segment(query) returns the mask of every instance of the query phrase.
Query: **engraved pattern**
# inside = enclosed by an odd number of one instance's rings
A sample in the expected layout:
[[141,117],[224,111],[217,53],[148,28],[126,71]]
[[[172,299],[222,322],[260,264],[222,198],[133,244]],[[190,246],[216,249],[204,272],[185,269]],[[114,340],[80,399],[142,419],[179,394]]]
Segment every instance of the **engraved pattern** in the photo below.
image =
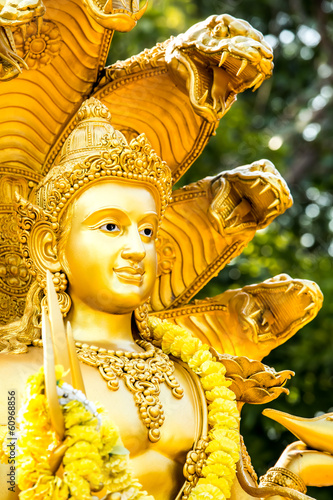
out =
[[156,249],[158,257],[158,275],[170,273],[173,267],[176,257],[174,246],[171,240],[164,238],[159,237],[156,241]]
[[1,244],[8,244],[17,245],[18,241],[17,230],[18,228],[16,219],[13,214],[7,214],[0,217],[0,240]]
[[300,492],[306,494],[307,490],[306,485],[300,476],[285,468],[281,467],[271,467],[265,475],[260,477],[260,487],[274,486],[277,485],[295,490]]
[[[31,275],[35,276],[37,273],[32,257],[31,259],[28,243],[30,236],[31,230],[37,222],[41,224],[45,224],[49,223],[48,218],[44,213],[42,209],[25,200],[22,199],[20,203],[17,208],[17,217],[18,225],[20,226],[19,239],[21,246],[22,254],[25,260],[26,265]],[[41,278],[36,277],[38,281],[41,281]]]
[[0,292],[0,324],[5,325],[12,321],[18,320],[23,314],[25,302],[25,298],[15,298],[8,294]]
[[249,455],[242,435],[240,435],[241,454],[242,458],[243,466],[245,470],[253,480],[254,484],[257,484],[258,477],[252,464],[251,459]]
[[0,324],[6,324],[10,322],[18,320],[23,314],[25,302],[25,296],[31,284],[31,279],[19,248],[17,232],[17,222],[13,214],[9,213],[0,217],[0,315]]
[[166,67],[165,56],[165,49],[173,38],[167,40],[162,43],[158,43],[153,47],[149,49],[146,49],[140,53],[129,58],[123,61],[118,61],[111,66],[106,68],[105,76],[101,79],[98,88],[103,88],[107,82],[143,71],[154,68],[162,67]]

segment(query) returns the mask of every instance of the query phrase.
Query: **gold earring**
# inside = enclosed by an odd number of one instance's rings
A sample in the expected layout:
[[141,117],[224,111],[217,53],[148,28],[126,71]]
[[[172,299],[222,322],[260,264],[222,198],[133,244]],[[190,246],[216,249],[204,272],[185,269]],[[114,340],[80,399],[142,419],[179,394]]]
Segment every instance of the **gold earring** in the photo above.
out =
[[139,332],[140,336],[145,340],[150,342],[153,338],[148,325],[148,312],[149,310],[148,301],[147,301],[136,309],[135,308],[134,315]]
[[[71,299],[69,295],[68,295],[66,291],[68,284],[67,275],[62,271],[58,272],[52,273],[52,280],[54,284],[57,295],[59,306],[63,317],[66,317],[70,309],[71,305]],[[46,296],[45,289],[46,291],[46,280],[44,279],[41,284],[44,290],[44,296],[42,300],[42,305],[47,305]]]

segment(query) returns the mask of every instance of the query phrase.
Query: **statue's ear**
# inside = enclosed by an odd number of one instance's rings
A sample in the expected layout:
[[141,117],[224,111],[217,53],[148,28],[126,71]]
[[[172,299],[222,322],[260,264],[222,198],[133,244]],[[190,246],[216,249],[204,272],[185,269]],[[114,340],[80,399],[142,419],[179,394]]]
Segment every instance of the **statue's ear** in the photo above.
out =
[[53,273],[61,270],[61,266],[58,260],[56,238],[54,231],[50,223],[42,221],[44,222],[36,222],[31,231],[29,244],[30,250],[30,255],[36,267],[44,274],[48,268]]
[[25,200],[17,194],[15,201],[16,214],[18,225],[19,240],[21,245],[21,249],[30,273],[37,277],[37,281],[45,280],[47,268],[53,273],[60,271],[61,267],[57,254],[56,234],[57,224],[52,224],[49,218],[41,208]]

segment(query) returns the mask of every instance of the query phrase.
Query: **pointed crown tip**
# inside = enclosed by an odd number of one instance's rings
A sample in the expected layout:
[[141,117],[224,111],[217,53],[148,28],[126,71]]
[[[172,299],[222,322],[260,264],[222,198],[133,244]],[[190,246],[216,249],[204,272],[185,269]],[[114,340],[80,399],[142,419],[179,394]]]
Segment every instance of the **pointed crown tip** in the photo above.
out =
[[77,114],[77,123],[81,122],[87,119],[94,118],[103,119],[110,123],[111,119],[111,114],[107,106],[97,99],[92,97],[82,103]]

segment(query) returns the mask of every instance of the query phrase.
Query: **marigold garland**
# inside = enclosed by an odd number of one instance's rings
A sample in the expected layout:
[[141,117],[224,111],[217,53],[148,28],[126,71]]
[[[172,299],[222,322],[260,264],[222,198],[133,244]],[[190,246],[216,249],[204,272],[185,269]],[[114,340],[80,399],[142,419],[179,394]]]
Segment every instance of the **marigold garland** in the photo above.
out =
[[149,321],[149,325],[155,340],[166,354],[170,354],[183,360],[199,376],[208,404],[209,442],[205,450],[207,458],[202,470],[202,476],[190,493],[189,500],[224,500],[230,497],[231,489],[236,473],[236,464],[239,458],[240,445],[239,440],[239,414],[235,399],[235,394],[227,387],[231,384],[225,378],[225,368],[223,364],[214,360],[207,344],[203,344],[199,339],[195,338],[186,330],[176,325],[152,317]]
[[[102,407],[97,408],[95,416],[89,408],[96,408],[81,395],[77,400],[71,400],[62,406],[65,423],[65,436],[64,443],[69,446],[62,459],[63,477],[55,477],[50,468],[50,460],[52,453],[59,444],[51,425],[44,385],[44,372],[42,367],[38,373],[28,378],[26,396],[18,418],[19,430],[17,466],[18,476],[18,485],[21,491],[19,495],[20,500],[91,500],[92,492],[100,490],[102,485],[110,492],[126,492],[126,497],[130,500],[155,500],[141,489],[141,485],[134,479],[130,470],[127,450],[122,445],[118,429],[107,417]],[[62,367],[56,366],[57,382],[61,388],[63,371]]]
[[[108,492],[126,492],[126,500],[154,500],[153,496],[148,495],[131,473],[128,456],[122,446],[119,431],[107,417],[101,406],[97,410],[98,414],[93,414],[88,405],[80,400],[70,401],[62,406],[66,427],[65,442],[68,446],[62,461],[64,473],[62,478],[54,476],[49,465],[52,452],[59,444],[51,425],[44,388],[44,373],[42,367],[39,372],[28,379],[26,398],[19,415],[19,429],[18,484],[21,491],[19,496],[21,500],[91,500],[91,496],[103,483]],[[202,476],[190,493],[189,500],[225,500],[229,498],[239,455],[239,417],[234,394],[228,387],[230,383],[225,379],[225,368],[222,363],[215,361],[208,346],[179,326],[151,317],[149,323],[154,339],[166,354],[170,354],[183,360],[199,376],[208,403],[209,441],[206,451],[207,458],[202,469]],[[58,383],[61,387],[62,367],[56,367]],[[124,451],[119,454],[119,448]]]

